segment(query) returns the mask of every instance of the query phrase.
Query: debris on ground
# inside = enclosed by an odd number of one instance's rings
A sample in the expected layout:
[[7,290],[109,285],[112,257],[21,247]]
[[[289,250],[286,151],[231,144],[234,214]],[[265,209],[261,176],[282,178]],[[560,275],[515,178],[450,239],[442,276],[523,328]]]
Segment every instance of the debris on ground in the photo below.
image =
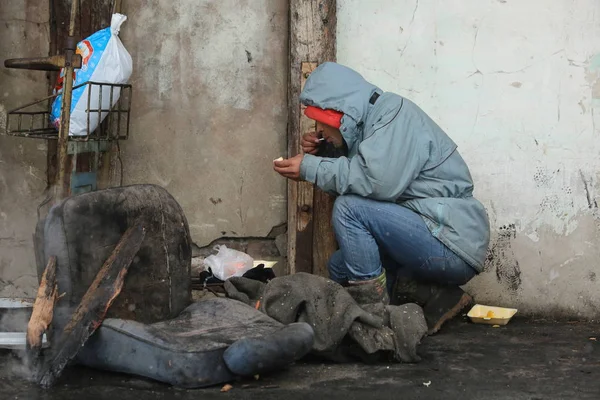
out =
[[233,386],[229,384],[225,384],[221,389],[221,392],[229,392],[232,388],[233,390]]
[[[222,398],[267,400],[287,398],[341,400],[362,400],[368,392],[370,398],[396,398],[402,392],[402,400],[433,399],[462,400],[490,397],[497,399],[558,399],[599,400],[600,395],[598,354],[600,346],[589,338],[600,338],[598,323],[532,320],[520,318],[511,321],[510,329],[488,330],[474,324],[452,320],[439,335],[427,336],[419,350],[424,360],[417,364],[396,363],[375,365],[318,363],[310,360],[299,362],[272,375],[262,374],[259,382],[251,378],[238,384],[227,394],[219,392],[223,385],[200,390],[178,390],[152,380],[75,366],[66,369],[64,379],[48,392],[20,376],[20,360],[11,352],[0,352],[0,399],[40,399],[49,400],[107,398],[123,400],[164,400],[171,397],[180,400],[199,400],[220,394]],[[428,381],[432,383],[428,388],[422,384]]]

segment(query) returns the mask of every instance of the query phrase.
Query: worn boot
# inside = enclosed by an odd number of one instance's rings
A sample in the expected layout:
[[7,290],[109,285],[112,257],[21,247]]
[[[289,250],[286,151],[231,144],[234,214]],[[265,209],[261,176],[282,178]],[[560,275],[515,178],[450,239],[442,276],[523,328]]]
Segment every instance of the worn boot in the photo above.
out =
[[386,274],[384,270],[380,276],[369,280],[359,281],[349,281],[346,286],[347,290],[359,305],[382,303],[385,305],[389,305],[389,297],[386,282]]
[[439,331],[443,324],[447,321],[455,317],[466,307],[472,303],[472,297],[465,292],[458,286],[440,286],[436,285],[419,283],[413,280],[399,278],[394,286],[392,297],[392,304],[399,305],[409,303],[415,303],[423,307],[428,327],[428,334],[431,335]]

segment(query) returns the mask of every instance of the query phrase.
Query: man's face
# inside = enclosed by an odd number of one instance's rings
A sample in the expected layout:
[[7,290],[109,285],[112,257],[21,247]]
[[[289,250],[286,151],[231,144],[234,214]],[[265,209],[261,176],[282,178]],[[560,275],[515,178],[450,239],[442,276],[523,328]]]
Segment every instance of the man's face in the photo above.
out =
[[332,144],[334,147],[339,148],[343,147],[343,142],[344,144],[343,138],[339,129],[330,126],[317,121],[316,124],[317,137],[323,137],[327,142]]

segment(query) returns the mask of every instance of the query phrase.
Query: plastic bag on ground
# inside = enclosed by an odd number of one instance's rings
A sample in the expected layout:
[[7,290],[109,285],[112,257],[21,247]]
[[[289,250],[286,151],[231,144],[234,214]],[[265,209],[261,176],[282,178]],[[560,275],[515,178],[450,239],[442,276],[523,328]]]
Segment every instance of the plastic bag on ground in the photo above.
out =
[[211,255],[204,260],[205,268],[209,268],[213,275],[220,280],[224,281],[232,277],[240,277],[244,275],[244,273],[253,268],[253,258],[247,254],[227,247],[223,245],[218,245],[214,248],[219,252],[215,255]]
[[[77,44],[76,53],[82,56],[82,67],[75,70],[73,87],[88,82],[116,84],[127,84],[132,72],[132,60],[130,55],[123,45],[118,36],[120,28],[127,17],[121,14],[112,14],[111,26],[97,32]],[[113,88],[111,105],[111,87],[103,86],[101,91],[99,85],[86,85],[72,91],[71,111],[69,135],[76,136],[88,135],[88,116],[89,118],[89,133],[93,132],[109,113],[103,112],[100,119],[97,112],[88,112],[88,94],[89,96],[89,109],[94,110],[101,109],[110,109],[116,104],[120,96],[120,88]],[[58,130],[60,126],[61,111],[63,96],[59,94],[53,102],[51,112],[51,122]],[[63,93],[64,69],[62,69],[54,93]],[[100,91],[102,99],[102,104],[100,104]],[[87,93],[91,90],[91,94]]]

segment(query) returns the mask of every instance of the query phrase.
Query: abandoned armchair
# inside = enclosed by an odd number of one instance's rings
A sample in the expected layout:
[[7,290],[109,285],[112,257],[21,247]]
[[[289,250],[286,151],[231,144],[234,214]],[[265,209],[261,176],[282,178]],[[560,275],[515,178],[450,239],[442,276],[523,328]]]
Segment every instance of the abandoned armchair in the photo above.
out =
[[[34,378],[44,387],[52,387],[68,364],[73,362],[95,368],[138,375],[185,388],[204,387],[280,370],[309,354],[335,361],[373,361],[418,362],[417,346],[427,331],[422,309],[412,303],[400,307],[385,305],[376,298],[315,275],[299,274],[281,277],[263,273],[228,279],[224,283],[225,296],[208,295],[193,303],[191,296],[191,240],[186,218],[179,204],[165,189],[154,185],[135,185],[95,191],[66,198],[51,208],[47,217],[39,222],[36,231],[36,253],[41,284],[38,295],[43,297],[46,287],[53,288],[50,300],[58,303],[47,315],[51,321],[47,334],[51,343],[34,361]],[[34,331],[38,336],[48,325]]]
[[[424,308],[430,334],[438,331],[444,322],[455,316],[473,300],[460,287],[482,271],[490,237],[488,217],[482,204],[473,197],[473,183],[468,167],[457,150],[457,146],[425,112],[411,101],[396,94],[383,91],[349,68],[335,63],[324,63],[311,73],[299,98],[306,107],[305,115],[316,121],[317,131],[304,134],[301,142],[303,153],[287,159],[274,162],[274,170],[286,178],[311,182],[327,193],[337,196],[332,218],[339,249],[330,259],[328,266],[330,278],[338,283],[380,296],[380,300],[394,304],[417,303]],[[323,151],[326,146],[337,149],[338,155],[324,156]]]

